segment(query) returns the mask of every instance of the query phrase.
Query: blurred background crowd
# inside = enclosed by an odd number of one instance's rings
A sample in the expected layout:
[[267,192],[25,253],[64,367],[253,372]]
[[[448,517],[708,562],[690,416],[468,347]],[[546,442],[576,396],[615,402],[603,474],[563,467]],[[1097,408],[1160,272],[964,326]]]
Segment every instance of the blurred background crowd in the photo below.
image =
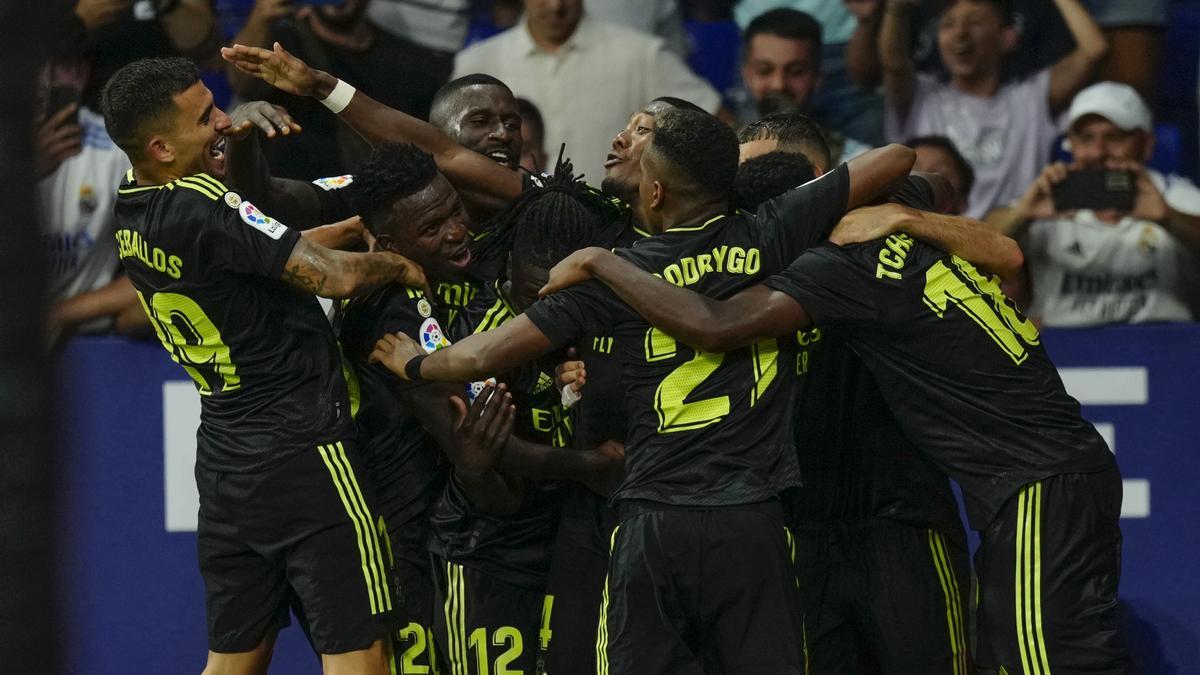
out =
[[[233,43],[270,47],[274,42],[392,107],[427,119],[434,94],[448,79],[486,72],[505,82],[519,98],[523,166],[536,172],[552,165],[561,145],[587,179],[598,183],[603,159],[631,113],[656,96],[684,97],[738,127],[775,112],[800,112],[817,119],[828,136],[835,164],[884,142],[906,142],[918,150],[918,169],[942,172],[959,191],[958,211],[984,220],[1020,241],[1027,261],[1025,280],[1009,290],[1035,320],[1048,327],[1195,320],[1200,310],[1200,192],[1197,188],[1197,67],[1200,56],[1200,0],[268,0],[77,0],[64,20],[70,28],[41,72],[36,100],[37,194],[51,275],[53,333],[146,333],[142,308],[120,273],[111,223],[115,188],[129,164],[105,133],[97,96],[109,76],[123,64],[148,56],[182,55],[200,64],[221,108],[264,99],[286,107],[304,131],[265,145],[274,175],[310,179],[349,173],[366,151],[365,143],[316,103],[277,92],[223,64],[218,48]],[[484,115],[463,121],[496,138],[497,152],[506,152],[505,135],[517,116]]]

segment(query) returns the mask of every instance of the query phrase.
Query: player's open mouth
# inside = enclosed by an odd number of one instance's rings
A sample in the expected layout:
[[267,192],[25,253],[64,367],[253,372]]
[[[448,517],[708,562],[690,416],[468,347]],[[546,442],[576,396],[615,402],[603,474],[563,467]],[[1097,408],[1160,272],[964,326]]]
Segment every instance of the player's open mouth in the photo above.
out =
[[471,260],[471,252],[469,247],[464,245],[461,250],[447,259],[450,263],[456,267],[462,268],[466,268],[469,264]]
[[494,150],[486,153],[486,156],[501,164],[509,164],[512,157],[510,153],[506,150]]
[[224,152],[226,145],[226,138],[222,137],[213,143],[209,148],[209,156],[218,160],[224,160]]
[[608,169],[624,161],[624,159],[620,157],[615,153],[610,153],[607,155],[607,159],[604,164],[604,168]]

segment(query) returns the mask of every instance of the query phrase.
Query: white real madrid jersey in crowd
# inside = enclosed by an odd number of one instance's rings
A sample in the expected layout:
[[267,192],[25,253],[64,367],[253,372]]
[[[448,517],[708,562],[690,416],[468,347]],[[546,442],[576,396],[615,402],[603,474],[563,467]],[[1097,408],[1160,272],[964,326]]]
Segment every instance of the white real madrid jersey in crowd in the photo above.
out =
[[101,115],[80,107],[78,120],[82,130],[82,149],[80,153],[63,161],[54,171],[37,184],[37,196],[49,271],[51,297],[55,302],[107,285],[120,267],[114,234],[113,207],[117,188],[129,166],[126,156],[107,135]]
[[[1101,222],[1092,211],[1080,210],[1074,217],[1034,221],[1022,242],[1028,265],[1033,297],[1029,314],[1049,326],[1075,327],[1115,323],[1186,321],[1194,320],[1200,282],[1200,260],[1157,223],[1126,216],[1116,223]],[[1148,173],[1173,210],[1200,216],[1200,189],[1185,178]]]

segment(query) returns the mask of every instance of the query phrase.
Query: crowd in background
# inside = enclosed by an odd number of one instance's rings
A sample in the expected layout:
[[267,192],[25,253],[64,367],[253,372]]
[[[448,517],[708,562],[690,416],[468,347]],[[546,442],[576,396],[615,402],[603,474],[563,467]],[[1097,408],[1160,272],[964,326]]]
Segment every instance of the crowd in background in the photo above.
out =
[[[498,77],[521,99],[501,120],[467,118],[457,122],[496,137],[495,153],[521,152],[523,167],[536,172],[553,165],[561,145],[587,179],[599,182],[603,159],[631,111],[660,95],[683,98],[740,127],[773,112],[801,112],[820,121],[837,163],[884,142],[906,142],[918,150],[918,169],[943,173],[960,193],[954,210],[986,221],[1021,242],[1026,262],[1025,280],[1009,289],[1036,321],[1048,326],[1195,320],[1200,310],[1200,191],[1186,176],[1196,173],[1196,49],[1200,2],[1094,0],[386,0],[78,0],[66,20],[71,27],[39,81],[37,191],[53,278],[52,332],[145,333],[148,327],[135,292],[119,274],[111,214],[115,190],[129,163],[105,132],[97,94],[116,68],[142,57],[180,54],[199,63],[222,108],[263,99],[285,107],[304,131],[264,145],[274,175],[310,180],[350,173],[369,148],[316,102],[283,94],[222,64],[218,48],[229,43],[282,47],[394,108],[427,119],[434,94],[449,79],[477,72]],[[524,125],[524,148],[508,148],[504,129]]]

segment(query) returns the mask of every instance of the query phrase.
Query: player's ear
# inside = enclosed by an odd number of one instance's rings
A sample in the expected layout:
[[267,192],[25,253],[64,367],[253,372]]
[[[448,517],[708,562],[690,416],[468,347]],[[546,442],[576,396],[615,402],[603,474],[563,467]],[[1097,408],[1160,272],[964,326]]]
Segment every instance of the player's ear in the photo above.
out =
[[661,208],[665,197],[665,188],[660,181],[654,180],[653,185],[650,206],[653,209],[657,209]]
[[160,136],[153,135],[146,141],[145,151],[147,157],[157,162],[165,164],[171,164],[175,159],[175,154],[174,150],[168,142]]

